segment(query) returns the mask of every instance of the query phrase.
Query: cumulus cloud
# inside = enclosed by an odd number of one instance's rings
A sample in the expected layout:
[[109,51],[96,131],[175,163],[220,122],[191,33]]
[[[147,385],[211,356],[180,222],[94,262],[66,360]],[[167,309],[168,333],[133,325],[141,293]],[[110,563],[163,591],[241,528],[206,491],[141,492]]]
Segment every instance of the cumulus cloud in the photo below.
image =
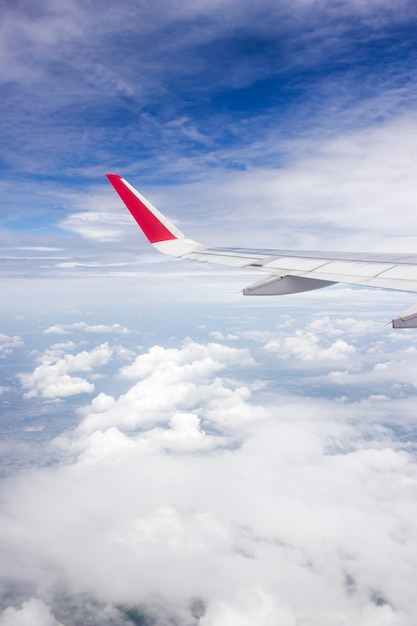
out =
[[[340,403],[280,393],[275,386],[255,388],[241,379],[256,366],[249,349],[187,340],[179,349],[156,346],[141,354],[120,373],[130,389],[118,398],[100,393],[86,408],[80,426],[55,440],[52,454],[65,453],[63,463],[18,476],[3,484],[1,574],[23,589],[41,589],[52,609],[34,599],[19,608],[10,606],[2,616],[5,626],[27,622],[5,621],[36,610],[44,612],[45,622],[53,625],[63,584],[74,594],[95,599],[98,607],[112,606],[114,623],[121,625],[131,609],[153,616],[160,625],[177,621],[186,625],[231,626],[235,624],[307,624],[323,626],[348,623],[413,626],[417,612],[413,582],[417,573],[417,512],[416,503],[417,467],[410,442],[400,442],[395,434],[398,425],[407,425],[414,398],[392,399],[388,406],[394,426],[388,426],[380,407],[388,400],[378,397],[359,404],[352,398]],[[80,358],[84,368],[104,359],[102,352]],[[315,320],[316,333],[333,321]],[[375,351],[374,366],[380,362]]]
[[43,601],[33,598],[28,601],[23,602],[21,609],[16,609],[12,607],[5,609],[0,616],[0,626],[63,626],[59,621],[55,619],[51,612],[50,608],[45,605]]
[[280,359],[294,359],[306,364],[311,363],[318,364],[329,363],[333,361],[352,359],[356,354],[357,350],[354,343],[371,329],[380,331],[379,325],[369,322],[358,322],[352,319],[331,319],[327,316],[313,320],[302,328],[296,328],[300,325],[294,320],[285,319],[285,323],[280,324],[277,331],[245,331],[241,336],[262,343],[265,350],[272,353]]
[[[358,621],[368,612],[368,624],[385,614],[398,619],[405,613],[404,624],[409,624],[414,611],[413,573],[417,565],[417,555],[414,549],[416,511],[413,502],[416,467],[411,455],[358,439],[359,431],[321,418],[322,406],[312,411],[307,405],[269,409],[264,421],[251,430],[245,446],[198,457],[183,455],[171,456],[135,446],[109,450],[88,464],[79,462],[55,472],[44,472],[18,483],[8,497],[5,536],[10,537],[13,527],[19,522],[18,543],[31,546],[30,565],[41,579],[46,575],[41,562],[51,562],[69,578],[72,587],[116,603],[147,604],[154,593],[165,598],[167,605],[187,604],[190,597],[202,597],[207,605],[206,623],[220,625],[257,616],[261,624],[279,615],[293,622],[309,619],[312,624],[334,624],[339,614]],[[98,444],[93,434],[89,443],[92,449]],[[21,553],[13,539],[11,548]]]
[[47,351],[36,360],[41,364],[32,372],[19,374],[19,379],[23,388],[29,390],[23,395],[27,399],[39,397],[54,399],[85,393],[92,393],[95,388],[94,384],[81,377],[72,375],[73,372],[92,372],[94,368],[100,367],[107,364],[112,354],[112,350],[106,342],[89,351],[83,351],[76,354],[66,354],[60,357],[61,351]]
[[0,358],[6,358],[10,354],[11,354],[14,348],[23,346],[24,344],[23,339],[18,336],[9,336],[0,332]]
[[[245,407],[243,401],[251,394],[248,386],[224,381],[218,377],[213,378],[214,374],[231,365],[254,365],[254,361],[246,349],[238,349],[216,343],[205,345],[188,340],[181,349],[155,346],[145,353],[138,356],[133,363],[122,368],[119,375],[123,378],[136,381],[132,387],[118,398],[101,393],[93,400],[90,406],[84,409],[85,416],[79,428],[86,433],[116,424],[123,429],[134,429],[138,427],[151,426],[167,420],[167,411],[191,412],[199,418],[212,420],[211,415],[215,415],[216,425],[226,427],[230,423],[245,419]],[[195,432],[196,422],[190,425],[189,433]],[[178,417],[177,424],[177,436],[180,422]]]
[[218,446],[227,445],[227,439],[216,436],[208,435],[205,431],[201,429],[201,421],[195,414],[189,413],[176,413],[169,419],[168,428],[156,428],[146,432],[144,436],[144,441],[149,441],[162,448],[168,450],[184,452],[204,451]]
[[278,356],[283,359],[290,358],[294,358],[306,361],[341,360],[345,359],[352,355],[355,351],[355,347],[342,339],[338,339],[326,346],[320,346],[320,338],[316,335],[310,332],[296,331],[294,335],[283,339],[272,339],[265,344],[265,350],[273,351]]
[[[413,374],[417,349],[417,337],[412,333],[401,334],[385,327],[375,320],[325,316],[318,316],[306,325],[293,318],[290,324],[278,324],[276,330],[260,331],[243,331],[240,336],[244,339],[253,342],[271,357],[270,365],[285,370],[280,375],[288,386],[295,389],[298,385],[297,378],[302,371],[309,376],[312,383],[338,401],[345,401],[351,393],[357,394],[363,403],[368,399],[375,408],[379,420],[389,421],[391,413],[391,405],[385,406],[381,400],[388,391],[388,398],[406,396],[416,388],[416,380]],[[406,420],[411,427],[412,415]],[[264,358],[257,352],[260,359]]]

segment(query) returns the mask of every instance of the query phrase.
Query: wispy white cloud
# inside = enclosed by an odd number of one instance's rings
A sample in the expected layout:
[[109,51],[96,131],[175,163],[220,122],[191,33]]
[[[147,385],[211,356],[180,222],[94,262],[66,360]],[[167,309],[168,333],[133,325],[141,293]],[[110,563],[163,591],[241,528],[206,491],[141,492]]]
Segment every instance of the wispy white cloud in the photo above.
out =
[[122,237],[127,235],[127,231],[132,225],[131,220],[128,214],[118,211],[114,213],[105,212],[104,214],[93,210],[91,211],[85,211],[81,213],[73,213],[64,219],[60,224],[63,229],[77,233],[83,237],[95,239],[102,241],[109,241],[118,240]]
[[[300,139],[286,144],[291,162],[280,168],[250,168],[241,172],[217,171],[215,175],[207,170],[198,182],[164,187],[144,189],[134,175],[129,179],[189,235],[207,244],[271,248],[325,249],[375,251],[414,251],[416,243],[414,232],[414,173],[412,167],[414,161],[413,124],[411,117],[391,124],[320,141],[308,139],[300,147]],[[178,287],[172,295],[174,299],[201,297],[204,282],[207,287],[214,282],[221,287],[228,280],[231,287],[222,290],[226,297],[251,282],[250,273],[241,277],[229,270],[196,264],[181,263],[161,256],[151,249],[139,229],[108,185],[103,179],[103,187],[96,193],[93,188],[88,203],[84,195],[67,200],[73,203],[76,215],[80,215],[80,203],[85,202],[82,223],[89,227],[75,228],[78,237],[66,237],[64,254],[58,257],[55,252],[30,254],[12,247],[3,260],[4,274],[11,276],[59,277],[63,280],[104,277],[118,282],[112,288],[130,293],[133,279],[141,284],[141,289],[149,289],[153,298],[158,298],[161,286],[164,293],[176,283]],[[120,229],[116,224],[108,233],[109,239],[103,240],[101,226],[94,216],[95,208],[107,201],[110,212],[120,211]],[[42,243],[56,243],[56,236],[51,236]],[[67,229],[73,228],[70,216],[66,224]],[[169,273],[172,278],[168,285],[165,279]],[[77,297],[72,286],[70,290],[73,297]],[[14,245],[22,242],[15,236]],[[388,313],[387,321],[395,315]]]
[[73,330],[80,330],[89,333],[99,333],[122,334],[129,334],[131,331],[127,328],[116,323],[110,326],[103,324],[90,325],[85,322],[75,322],[71,324],[58,324],[49,327],[43,331],[43,334],[69,334]]
[[[377,45],[385,35],[385,44],[390,47],[390,30],[407,24],[413,16],[412,4],[406,0],[397,3],[395,12],[384,2],[363,3],[271,2],[267,0],[255,6],[249,3],[222,2],[220,12],[217,3],[162,2],[159,10],[143,3],[128,2],[116,10],[109,2],[86,6],[78,2],[63,3],[56,0],[46,8],[38,6],[29,12],[24,4],[9,5],[3,15],[0,59],[3,79],[7,88],[3,109],[4,135],[9,146],[7,161],[15,167],[40,174],[59,168],[61,172],[88,171],[111,161],[152,172],[152,162],[162,167],[186,157],[189,152],[199,159],[195,144],[215,145],[233,137],[240,150],[244,142],[238,139],[249,134],[255,138],[263,127],[266,133],[277,124],[272,119],[268,124],[259,110],[238,116],[233,97],[230,114],[225,107],[211,106],[207,115],[207,98],[252,87],[261,81],[291,75],[285,93],[312,81],[320,93],[321,81],[315,74],[325,68],[338,82],[338,89],[327,89],[326,98],[342,93],[339,63],[346,67],[346,79],[356,61],[359,69],[367,64],[368,55],[361,50],[374,41]],[[380,68],[375,64],[374,81],[384,85]],[[372,92],[374,86],[364,81],[356,89]],[[149,165],[136,153],[139,145],[146,159],[153,158]],[[193,93],[197,108],[190,107],[188,93]],[[334,68],[328,61],[330,57],[336,59]],[[319,105],[313,98],[313,111]],[[263,104],[259,97],[256,108]]]
[[[415,119],[412,115],[389,123],[321,139],[313,138],[285,143],[287,162],[277,168],[252,167],[240,172],[218,172],[205,181],[169,190],[162,202],[161,209],[177,204],[187,210],[187,221],[197,238],[214,240],[222,245],[230,244],[232,231],[234,242],[243,246],[281,248],[387,250],[391,251],[414,250],[416,242],[413,230],[415,185],[413,167],[416,146],[414,138]],[[278,138],[271,136],[270,141],[260,145],[267,150],[277,150]],[[197,204],[202,225],[191,217]],[[243,151],[240,156],[242,163],[251,150],[248,146],[248,152]]]

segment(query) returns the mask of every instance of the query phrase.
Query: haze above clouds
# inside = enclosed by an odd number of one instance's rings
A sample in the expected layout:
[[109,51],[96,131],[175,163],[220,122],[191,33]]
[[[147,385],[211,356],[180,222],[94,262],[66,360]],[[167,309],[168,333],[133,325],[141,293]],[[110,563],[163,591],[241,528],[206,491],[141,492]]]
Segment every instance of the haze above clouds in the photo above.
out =
[[0,512],[0,626],[68,626],[78,623],[211,626],[343,626],[415,626],[417,615],[414,585],[417,575],[415,418],[417,334],[383,327],[389,320],[415,302],[414,295],[340,287],[276,299],[243,298],[239,290],[256,279],[248,273],[176,262],[152,251],[103,176],[117,170],[193,238],[212,245],[412,252],[416,251],[416,13],[413,1],[262,0],[258,2],[158,0],[154,3],[63,0],[32,2],[3,2],[0,24],[1,248],[2,296],[0,302],[1,501]]

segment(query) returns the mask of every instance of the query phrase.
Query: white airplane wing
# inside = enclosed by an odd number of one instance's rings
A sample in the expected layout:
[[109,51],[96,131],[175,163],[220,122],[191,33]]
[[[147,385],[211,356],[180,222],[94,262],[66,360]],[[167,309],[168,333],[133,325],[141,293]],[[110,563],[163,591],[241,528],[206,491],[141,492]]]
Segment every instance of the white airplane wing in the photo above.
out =
[[[250,285],[243,290],[244,295],[281,295],[317,289],[337,283],[375,287],[404,291],[417,292],[417,254],[393,254],[303,251],[246,249],[238,248],[211,248],[188,238],[177,228],[131,185],[118,174],[106,174],[109,180],[150,242],[158,251],[175,257],[211,263],[266,273],[266,277]],[[391,321],[394,328],[417,328],[417,305]]]

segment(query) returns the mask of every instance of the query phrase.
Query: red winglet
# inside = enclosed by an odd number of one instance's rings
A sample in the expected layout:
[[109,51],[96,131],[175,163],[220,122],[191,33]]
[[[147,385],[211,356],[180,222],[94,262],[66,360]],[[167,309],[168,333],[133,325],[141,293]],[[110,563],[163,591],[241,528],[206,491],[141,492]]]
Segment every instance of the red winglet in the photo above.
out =
[[153,211],[159,213],[150,203],[147,207],[147,201],[137,192],[118,174],[106,174],[108,179],[142,230],[151,243],[155,243],[164,241],[178,239],[158,218]]

